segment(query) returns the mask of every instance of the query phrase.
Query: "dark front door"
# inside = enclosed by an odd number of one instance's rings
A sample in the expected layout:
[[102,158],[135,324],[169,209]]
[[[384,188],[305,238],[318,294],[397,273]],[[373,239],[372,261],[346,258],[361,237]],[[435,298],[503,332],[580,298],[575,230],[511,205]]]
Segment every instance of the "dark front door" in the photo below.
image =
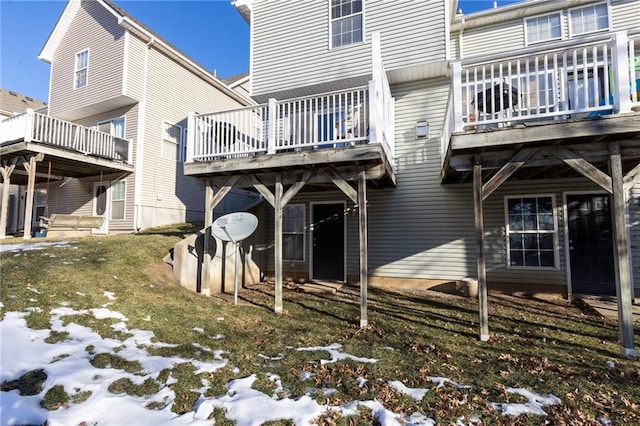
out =
[[344,281],[344,203],[336,204],[317,204],[313,205],[312,216],[313,220],[312,243],[313,244],[312,275],[312,279],[320,279]]
[[610,197],[605,194],[594,195],[593,194],[567,195],[568,226],[569,232],[569,249],[572,290],[573,294],[590,294],[615,295],[615,272],[610,203]]

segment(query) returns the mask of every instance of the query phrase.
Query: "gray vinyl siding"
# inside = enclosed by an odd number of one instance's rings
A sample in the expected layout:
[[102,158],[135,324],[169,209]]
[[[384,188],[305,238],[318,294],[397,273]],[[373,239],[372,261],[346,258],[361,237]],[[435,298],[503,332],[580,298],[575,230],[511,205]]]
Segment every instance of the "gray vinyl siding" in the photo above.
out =
[[[83,2],[81,7],[54,55],[51,68],[51,83],[49,111],[52,116],[68,111],[77,109],[121,96],[122,92],[124,45],[124,29],[118,25],[116,18],[112,15],[97,2]],[[74,90],[75,64],[75,57],[76,53],[89,48],[87,86]]]
[[405,0],[395,2],[391,9],[388,2],[373,0],[364,3],[364,42],[329,49],[329,9],[327,1],[304,0],[296,2],[258,1],[254,3],[252,22],[252,95],[259,95],[371,74],[371,32],[380,31],[383,59],[387,70],[412,66],[423,63],[445,59],[444,0],[421,2]]
[[464,57],[499,52],[506,52],[524,47],[525,43],[524,28],[523,19],[515,21],[505,22],[495,25],[484,27],[465,29],[463,37],[463,46],[462,48]]
[[640,27],[640,1],[636,0],[613,0],[611,3],[611,15],[612,27],[614,31]]
[[144,74],[144,62],[146,46],[144,42],[138,38],[128,34],[127,36],[126,63],[123,87],[124,94],[133,99],[141,101],[143,96]]
[[183,163],[162,157],[162,138],[164,121],[181,126],[184,132],[187,126],[187,118],[190,111],[210,112],[237,108],[243,106],[223,94],[211,85],[152,47],[149,51],[147,85],[145,102],[144,145],[142,170],[141,227],[159,226],[178,221],[185,221],[192,216],[203,216],[204,208],[204,185],[195,178],[183,176]]

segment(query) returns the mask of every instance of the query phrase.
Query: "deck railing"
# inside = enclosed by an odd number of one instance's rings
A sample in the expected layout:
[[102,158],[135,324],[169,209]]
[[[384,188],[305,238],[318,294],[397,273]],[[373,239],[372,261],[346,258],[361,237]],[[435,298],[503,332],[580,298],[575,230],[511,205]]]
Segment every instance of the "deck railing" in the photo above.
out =
[[379,143],[383,145],[389,161],[393,161],[393,137],[389,133],[389,126],[381,126],[378,140],[373,138],[370,129],[373,118],[372,111],[381,111],[381,116],[392,121],[392,114],[385,105],[383,99],[377,99],[371,96],[370,87],[365,86],[351,89],[279,101],[271,98],[268,103],[235,110],[205,114],[189,114],[187,150],[187,162],[200,161],[208,161],[253,156],[257,154],[272,154],[328,148],[346,148],[360,144]]
[[479,58],[470,58],[453,64],[454,126],[455,131],[474,130],[479,128],[507,126],[519,122],[572,118],[593,117],[606,114],[630,112],[633,105],[638,103],[638,87],[640,83],[640,55],[638,47],[640,35],[624,31],[556,43],[552,49],[542,51],[538,48],[526,48],[515,54],[502,54]]
[[4,145],[20,140],[27,142],[37,142],[66,149],[84,154],[127,163],[131,163],[131,141],[113,136],[107,133],[29,110],[22,114],[0,121],[0,144]]

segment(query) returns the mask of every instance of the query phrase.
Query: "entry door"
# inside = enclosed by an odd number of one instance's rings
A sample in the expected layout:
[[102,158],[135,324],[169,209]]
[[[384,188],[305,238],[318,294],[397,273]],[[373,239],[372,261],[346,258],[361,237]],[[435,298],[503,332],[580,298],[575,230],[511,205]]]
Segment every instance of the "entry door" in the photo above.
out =
[[582,194],[578,195],[567,195],[568,226],[569,236],[569,247],[572,293],[581,294],[615,295],[615,269],[611,220],[610,199],[609,195],[603,194],[594,195]]
[[109,190],[110,182],[102,182],[98,183],[94,183],[93,196],[93,216],[105,216],[102,227],[98,229],[92,229],[92,233],[97,234],[107,234],[108,230],[109,208]]
[[333,204],[312,204],[312,278],[330,280],[345,281],[345,240],[344,203],[337,203]]

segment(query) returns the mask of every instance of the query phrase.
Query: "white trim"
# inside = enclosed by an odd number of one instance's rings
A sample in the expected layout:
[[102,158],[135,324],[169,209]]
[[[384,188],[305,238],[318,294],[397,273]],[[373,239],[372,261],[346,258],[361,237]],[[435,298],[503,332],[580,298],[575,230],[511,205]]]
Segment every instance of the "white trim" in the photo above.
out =
[[[283,207],[283,222],[284,220],[284,210],[288,207],[302,207],[303,211],[302,218],[303,221],[302,226],[303,231],[302,232],[303,239],[302,248],[302,259],[289,259],[285,257],[283,252],[283,260],[292,263],[305,263],[307,260],[306,252],[307,242],[307,234],[306,230],[308,229],[307,224],[306,215],[307,211],[305,203],[291,203]],[[299,233],[290,232],[286,234],[293,234],[298,235]],[[283,223],[283,238],[285,233]]]
[[[89,71],[90,51],[89,47],[75,52],[74,59],[73,84],[73,90],[81,89],[89,86]],[[78,55],[83,53],[86,52],[86,66],[81,69],[78,68]],[[77,86],[77,73],[82,70],[85,70],[85,81],[83,86]]]
[[[547,42],[561,40],[565,39],[564,33],[563,16],[564,15],[562,11],[552,12],[553,13],[540,14],[533,16],[527,16],[523,18],[524,38],[524,46],[535,45],[541,44]],[[529,41],[528,36],[528,26],[527,21],[543,17],[548,17],[553,15],[558,15],[559,19],[560,33],[560,37],[554,37],[542,40],[534,41]]]
[[[516,270],[530,270],[535,271],[548,270],[552,271],[561,270],[559,258],[559,243],[558,236],[559,232],[558,225],[558,215],[556,199],[556,194],[550,193],[542,193],[540,194],[524,194],[504,195],[503,200],[505,227],[505,231],[506,265],[507,269]],[[539,229],[533,233],[539,234],[544,233],[553,235],[554,267],[538,266],[512,266],[510,256],[510,243],[509,239],[510,235],[508,201],[509,199],[524,198],[551,198],[552,202],[552,213],[554,225],[553,233],[546,230],[542,230],[543,232]],[[528,233],[523,230],[521,233]]]
[[343,277],[342,281],[346,283],[347,279],[347,261],[348,257],[347,250],[347,224],[346,205],[346,201],[342,200],[335,201],[331,200],[325,201],[313,201],[309,203],[309,211],[310,223],[309,228],[310,232],[309,241],[309,277],[312,281],[315,277],[313,275],[313,235],[314,229],[313,225],[315,221],[313,214],[313,208],[315,205],[330,204],[339,204],[343,206],[343,246],[344,244],[343,253]]
[[[603,32],[608,32],[611,28],[612,24],[611,13],[611,6],[609,1],[604,1],[600,2],[567,9],[567,25],[569,38],[572,38],[592,34]],[[572,25],[571,12],[582,9],[593,8],[603,4],[606,5],[607,11],[607,28],[599,29],[592,31],[583,32],[578,34],[574,34]]]

